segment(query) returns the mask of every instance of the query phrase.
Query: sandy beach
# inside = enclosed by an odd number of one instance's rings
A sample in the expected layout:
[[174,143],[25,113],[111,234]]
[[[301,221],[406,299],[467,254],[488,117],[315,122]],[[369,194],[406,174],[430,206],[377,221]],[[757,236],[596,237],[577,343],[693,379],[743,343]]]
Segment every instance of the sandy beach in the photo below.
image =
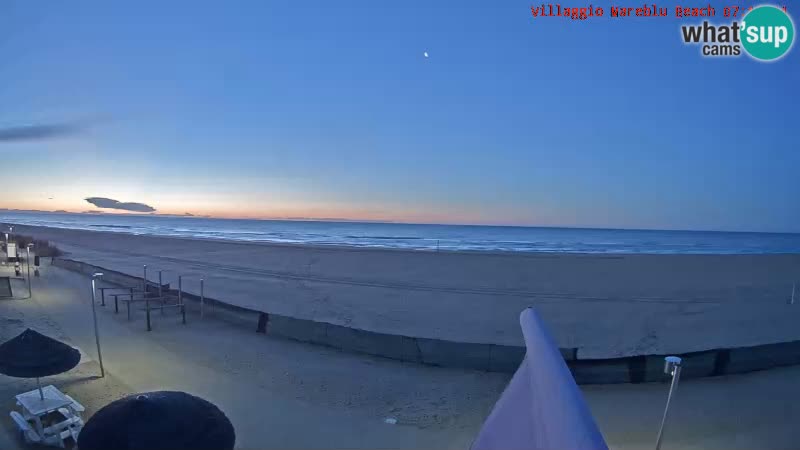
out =
[[231,242],[158,237],[25,226],[16,226],[17,232],[52,241],[74,258],[109,269],[137,275],[146,263],[154,280],[162,269],[165,282],[175,283],[177,274],[183,275],[184,290],[198,293],[200,277],[205,279],[206,296],[256,310],[385,333],[465,342],[523,345],[517,319],[522,309],[533,305],[547,321],[561,348],[576,348],[580,359],[688,352],[800,340],[800,308],[789,304],[793,282],[800,277],[800,255],[610,255],[431,252]]
[[[160,320],[156,331],[147,334],[134,322],[126,322],[124,314],[113,315],[113,308],[98,308],[104,363],[109,376],[98,380],[93,377],[98,374],[87,277],[54,267],[42,267],[42,277],[34,279],[32,300],[0,300],[0,341],[5,341],[29,327],[77,346],[85,356],[80,367],[57,377],[43,379],[43,383],[60,385],[88,408],[87,417],[110,401],[133,392],[164,389],[186,390],[217,403],[236,425],[238,448],[288,447],[297,448],[465,448],[507,380],[505,375],[451,370],[399,363],[379,358],[370,358],[286,340],[271,339],[220,321],[191,317],[188,326],[182,326],[173,311]],[[0,376],[0,396],[6,411],[13,408],[13,395],[35,388],[35,381]],[[385,417],[396,417],[400,425],[392,426],[382,423]],[[11,421],[1,421],[9,434],[13,431]],[[19,292],[25,289],[23,281],[16,281]]]
[[[46,384],[54,384],[86,405],[88,418],[105,404],[129,393],[160,389],[179,389],[208,398],[224,410],[236,427],[238,448],[467,448],[510,376],[504,374],[430,367],[359,355],[262,335],[208,316],[202,320],[193,312],[185,326],[173,312],[157,319],[158,326],[148,334],[137,321],[127,322],[124,314],[115,315],[111,306],[97,308],[107,377],[100,379],[92,331],[88,277],[45,264],[40,278],[33,278],[33,299],[0,301],[0,340],[5,340],[30,327],[76,346],[83,354],[82,363],[72,371],[42,380]],[[800,393],[796,386],[800,368],[790,367],[749,374],[684,381],[675,404],[665,448],[746,449],[793,449]],[[636,385],[584,386],[582,390],[609,445],[617,450],[652,447],[668,387],[662,383]],[[13,395],[32,389],[36,382],[0,376],[0,400],[7,411],[13,407]],[[4,420],[0,429],[0,449],[22,448],[10,421]],[[23,280],[14,280],[15,291],[25,291]],[[383,423],[386,417],[397,418],[396,426]]]

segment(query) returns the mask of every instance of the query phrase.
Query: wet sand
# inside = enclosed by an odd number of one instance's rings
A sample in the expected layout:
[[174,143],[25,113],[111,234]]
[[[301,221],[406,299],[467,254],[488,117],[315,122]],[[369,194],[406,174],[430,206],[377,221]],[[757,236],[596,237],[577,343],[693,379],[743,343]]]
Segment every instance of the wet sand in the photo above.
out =
[[794,280],[800,281],[800,255],[608,255],[432,252],[232,242],[139,236],[113,233],[16,226],[15,231],[54,241],[74,259],[138,276],[146,263],[153,280],[162,269],[165,282],[175,283],[177,273],[184,275],[184,289],[197,294],[200,278],[205,278],[206,296],[251,309],[385,333],[466,342],[522,345],[517,316],[526,307],[535,305],[563,348],[577,348],[578,358],[606,358],[645,354],[676,353],[800,340],[800,304],[788,305]]

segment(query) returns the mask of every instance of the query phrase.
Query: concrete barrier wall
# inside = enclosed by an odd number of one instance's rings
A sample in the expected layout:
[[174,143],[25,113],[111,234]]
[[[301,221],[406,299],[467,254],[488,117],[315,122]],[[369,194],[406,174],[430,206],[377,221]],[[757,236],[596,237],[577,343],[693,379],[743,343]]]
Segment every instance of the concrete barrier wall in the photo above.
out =
[[[513,373],[525,357],[525,347],[455,342],[435,339],[379,333],[327,323],[290,317],[244,308],[206,297],[204,301],[205,314],[221,320],[252,328],[256,332],[329,347],[409,362],[446,367]],[[782,366],[800,364],[800,341],[747,347],[711,350],[678,355],[684,358],[682,378],[694,378],[748,372]],[[662,381],[667,377],[663,373],[663,355],[646,355],[609,359],[578,359],[576,349],[559,349],[578,384],[636,383]],[[103,281],[128,287],[142,286],[141,276],[131,275],[64,258],[53,258],[53,265],[88,275],[103,271]],[[200,296],[184,292],[183,296],[189,309],[199,311]],[[176,296],[177,290],[168,290]]]

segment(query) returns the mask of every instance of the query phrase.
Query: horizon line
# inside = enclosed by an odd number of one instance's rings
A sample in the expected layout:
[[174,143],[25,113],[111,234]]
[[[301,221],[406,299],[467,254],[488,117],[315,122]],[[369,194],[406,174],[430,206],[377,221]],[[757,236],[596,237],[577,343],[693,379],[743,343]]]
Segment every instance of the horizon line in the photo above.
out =
[[695,232],[758,234],[800,234],[800,231],[770,231],[706,229],[666,228],[614,227],[564,225],[499,224],[483,223],[450,223],[422,222],[374,219],[325,218],[305,217],[263,217],[259,218],[237,217],[222,217],[206,215],[159,213],[147,213],[103,211],[86,211],[78,212],[62,210],[53,211],[0,208],[0,212],[12,212],[42,214],[65,214],[83,216],[89,215],[108,216],[122,216],[195,219],[269,221],[302,222],[350,223],[400,225],[451,226],[518,228],[590,230],[652,231],[671,232]]

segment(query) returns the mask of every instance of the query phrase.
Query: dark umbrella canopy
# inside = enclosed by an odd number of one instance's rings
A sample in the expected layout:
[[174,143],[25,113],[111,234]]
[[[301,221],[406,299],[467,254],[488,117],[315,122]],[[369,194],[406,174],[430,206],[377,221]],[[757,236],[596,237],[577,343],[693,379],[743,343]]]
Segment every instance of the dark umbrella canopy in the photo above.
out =
[[80,352],[75,348],[30,329],[26,329],[22,334],[0,345],[0,373],[13,377],[26,378],[37,378],[59,374],[67,371],[77,366],[80,361]]
[[235,432],[232,424],[222,411],[213,404],[203,399],[183,392],[165,391],[157,391],[129,396],[108,404],[92,416],[81,431],[78,440],[78,447],[82,450],[105,450],[109,449],[122,450],[147,449],[205,449],[224,450],[233,449],[235,441]]

